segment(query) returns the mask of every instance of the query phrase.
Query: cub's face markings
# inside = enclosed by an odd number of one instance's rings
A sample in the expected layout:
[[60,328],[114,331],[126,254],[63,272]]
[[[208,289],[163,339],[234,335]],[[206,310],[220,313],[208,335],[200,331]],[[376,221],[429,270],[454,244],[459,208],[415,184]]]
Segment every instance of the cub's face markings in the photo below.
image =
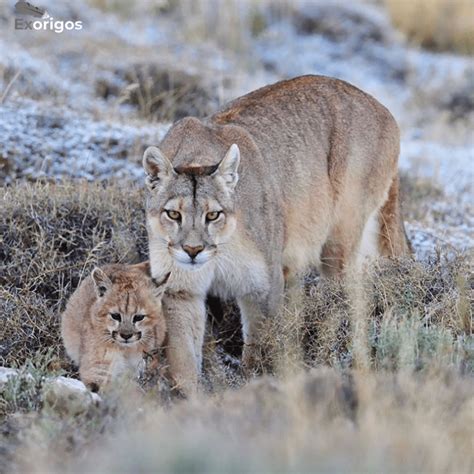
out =
[[110,317],[114,320],[120,322],[121,322],[121,315],[118,313],[110,313]]
[[156,324],[161,324],[162,315],[161,310],[161,298],[164,292],[170,273],[160,280],[149,278],[144,279],[143,276],[138,275],[123,276],[109,275],[100,268],[96,268],[91,272],[97,299],[97,315],[94,320],[97,327],[105,335],[106,339],[119,344],[132,345],[144,339],[145,341],[154,337]]
[[[115,310],[108,314],[109,320],[108,329],[113,340],[121,344],[129,345],[139,341],[142,337],[142,329],[148,329],[143,327],[143,323],[148,316],[143,311],[130,314],[126,314],[126,311],[122,312]],[[127,303],[129,299],[127,298]]]

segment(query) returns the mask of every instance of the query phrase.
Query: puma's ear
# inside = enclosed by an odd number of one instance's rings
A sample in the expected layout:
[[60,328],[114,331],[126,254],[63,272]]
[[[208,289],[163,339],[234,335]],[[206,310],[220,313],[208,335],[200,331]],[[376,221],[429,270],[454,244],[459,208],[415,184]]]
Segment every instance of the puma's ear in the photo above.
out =
[[149,261],[145,261],[138,264],[133,265],[133,267],[140,271],[141,271],[146,274],[149,275],[151,274],[150,265]]
[[154,189],[159,182],[171,176],[174,172],[172,164],[157,147],[151,146],[145,150],[143,158],[143,166],[147,174],[146,183],[150,190]]
[[112,286],[112,282],[103,270],[97,267],[95,267],[91,274],[92,279],[94,283],[95,289],[98,297],[102,297]]
[[154,284],[154,289],[153,293],[157,298],[161,297],[166,289],[166,284],[168,281],[171,274],[171,272],[169,272],[162,278],[158,280],[159,279],[152,278],[153,286]]
[[214,176],[217,176],[223,179],[224,182],[230,190],[234,189],[238,181],[239,176],[237,171],[239,166],[240,160],[240,152],[239,148],[236,144],[232,144],[225,156],[214,173]]

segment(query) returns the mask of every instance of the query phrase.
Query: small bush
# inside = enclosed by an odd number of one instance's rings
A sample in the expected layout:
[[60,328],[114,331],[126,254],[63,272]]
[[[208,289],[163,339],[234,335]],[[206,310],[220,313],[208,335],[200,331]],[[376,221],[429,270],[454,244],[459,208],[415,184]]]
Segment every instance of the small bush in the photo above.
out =
[[41,407],[42,403],[41,396],[41,388],[46,375],[52,375],[60,373],[52,370],[51,366],[53,349],[44,347],[43,351],[38,352],[34,360],[28,359],[20,370],[18,376],[9,377],[5,384],[0,387],[0,419],[9,414],[14,413],[28,413],[38,411]]
[[[448,260],[440,258],[425,262],[416,262],[410,259],[391,261],[381,260],[372,266],[364,282],[363,295],[355,296],[345,283],[331,280],[308,284],[304,307],[303,339],[306,363],[310,365],[328,364],[337,367],[347,367],[353,364],[354,311],[362,309],[362,318],[366,321],[371,362],[375,368],[401,368],[405,366],[420,368],[439,362],[439,357],[448,356],[450,364],[471,366],[474,356],[467,343],[472,333],[472,296],[468,289],[467,276],[469,272],[469,265],[465,256]],[[411,356],[403,355],[407,350],[407,344],[413,345]],[[460,341],[461,349],[455,341]]]

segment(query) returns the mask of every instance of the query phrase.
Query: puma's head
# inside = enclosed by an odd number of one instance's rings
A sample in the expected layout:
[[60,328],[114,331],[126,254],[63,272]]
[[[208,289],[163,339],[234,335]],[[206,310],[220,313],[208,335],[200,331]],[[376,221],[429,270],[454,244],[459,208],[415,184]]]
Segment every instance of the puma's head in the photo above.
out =
[[219,163],[212,166],[192,166],[174,168],[166,156],[156,147],[150,147],[145,151],[143,163],[147,176],[147,185],[150,191],[147,207],[147,214],[150,248],[154,247],[154,251],[168,252],[178,265],[186,269],[198,269],[218,254],[221,246],[226,244],[236,227],[234,189],[238,181],[238,170],[240,159],[240,153],[237,145],[233,144]]
[[91,275],[97,299],[92,311],[94,328],[102,335],[102,341],[115,343],[123,347],[140,345],[144,347],[159,347],[165,338],[166,327],[161,305],[161,299],[165,289],[169,274],[161,281],[156,281],[149,276],[149,262],[135,265],[112,265],[94,269]]

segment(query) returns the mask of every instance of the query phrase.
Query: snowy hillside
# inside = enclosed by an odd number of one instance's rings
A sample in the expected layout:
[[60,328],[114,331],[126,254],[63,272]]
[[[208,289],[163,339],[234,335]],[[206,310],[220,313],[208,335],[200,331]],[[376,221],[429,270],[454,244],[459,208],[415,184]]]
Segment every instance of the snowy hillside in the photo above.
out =
[[259,2],[257,9],[252,2],[242,2],[237,10],[231,11],[238,20],[214,18],[210,7],[201,11],[202,21],[183,20],[184,12],[143,2],[104,11],[100,2],[79,1],[69,4],[50,1],[41,2],[50,15],[59,19],[80,18],[84,25],[82,30],[59,33],[15,30],[13,26],[13,1],[4,2],[0,8],[0,68],[4,95],[0,118],[0,156],[2,180],[49,178],[124,179],[142,180],[140,159],[145,146],[159,141],[173,120],[185,115],[205,115],[232,98],[275,80],[305,74],[322,74],[344,79],[372,94],[392,111],[402,130],[400,169],[411,180],[428,180],[437,190],[422,216],[407,216],[407,228],[420,258],[431,253],[437,245],[463,251],[473,247],[472,229],[474,225],[472,183],[474,179],[474,80],[472,59],[464,56],[429,52],[410,46],[392,26],[385,10],[372,4],[323,1],[296,1],[279,8],[270,2]]

